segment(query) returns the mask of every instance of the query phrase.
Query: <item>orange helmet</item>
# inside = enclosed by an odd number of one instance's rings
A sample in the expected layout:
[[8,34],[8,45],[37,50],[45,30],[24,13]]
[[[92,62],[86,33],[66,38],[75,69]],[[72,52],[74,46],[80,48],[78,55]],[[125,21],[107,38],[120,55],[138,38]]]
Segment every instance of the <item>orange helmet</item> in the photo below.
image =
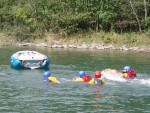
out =
[[101,78],[101,72],[100,71],[96,71],[94,74],[95,78]]

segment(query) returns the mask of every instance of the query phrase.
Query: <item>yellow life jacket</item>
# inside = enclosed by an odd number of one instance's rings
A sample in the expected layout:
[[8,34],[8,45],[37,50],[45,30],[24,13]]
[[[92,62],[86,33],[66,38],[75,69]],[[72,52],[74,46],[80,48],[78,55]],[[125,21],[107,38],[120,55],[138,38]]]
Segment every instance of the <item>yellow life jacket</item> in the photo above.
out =
[[102,84],[106,83],[107,82],[103,79],[101,79]]
[[126,78],[128,78],[128,74],[127,73],[123,73],[123,77]]
[[50,76],[49,78],[48,76],[48,80],[49,80],[53,83],[61,83],[54,77]]
[[96,81],[92,78],[93,79],[88,82],[90,84],[94,84],[95,82]]
[[[91,84],[95,84],[95,79],[93,77],[92,80],[87,83]],[[101,84],[104,84],[106,81],[104,79],[98,78],[101,82]]]
[[74,81],[77,82],[84,82],[83,78],[77,77],[77,79],[76,77]]

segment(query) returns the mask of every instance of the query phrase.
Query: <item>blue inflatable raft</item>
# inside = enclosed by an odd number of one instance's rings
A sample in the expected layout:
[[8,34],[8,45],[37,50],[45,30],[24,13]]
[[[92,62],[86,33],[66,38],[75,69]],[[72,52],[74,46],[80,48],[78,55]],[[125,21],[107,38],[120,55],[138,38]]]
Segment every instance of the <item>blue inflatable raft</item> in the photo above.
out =
[[19,51],[17,52],[12,55],[11,56],[10,60],[12,65],[14,68],[23,69],[35,69],[48,68],[48,67],[50,63],[50,61],[48,57],[47,56],[36,51]]

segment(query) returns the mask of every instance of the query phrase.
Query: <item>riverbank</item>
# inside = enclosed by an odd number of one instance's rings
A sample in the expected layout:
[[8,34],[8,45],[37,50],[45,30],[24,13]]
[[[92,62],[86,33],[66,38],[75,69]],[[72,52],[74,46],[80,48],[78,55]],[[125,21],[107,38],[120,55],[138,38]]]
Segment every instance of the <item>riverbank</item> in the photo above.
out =
[[104,49],[117,50],[132,51],[145,52],[149,53],[150,51],[150,41],[149,34],[126,34],[121,35],[114,33],[106,33],[102,32],[100,33],[82,34],[80,34],[68,37],[67,36],[59,35],[46,35],[45,37],[39,38],[31,38],[27,40],[20,41],[20,39],[18,42],[18,38],[12,36],[8,36],[4,34],[0,34],[0,46],[32,46],[39,47],[58,48],[65,48],[84,49],[93,49],[102,50]]

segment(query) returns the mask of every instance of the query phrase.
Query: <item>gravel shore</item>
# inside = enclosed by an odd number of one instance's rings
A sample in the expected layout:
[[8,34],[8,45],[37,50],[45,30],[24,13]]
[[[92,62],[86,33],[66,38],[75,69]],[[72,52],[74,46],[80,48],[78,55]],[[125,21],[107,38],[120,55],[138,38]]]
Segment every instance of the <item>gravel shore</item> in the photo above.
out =
[[101,45],[96,44],[86,45],[87,44],[75,45],[76,44],[72,45],[64,44],[65,45],[53,44],[52,45],[45,43],[17,43],[13,44],[5,44],[5,46],[11,46],[9,45],[14,46],[20,46],[18,47],[26,46],[33,47],[31,46],[36,47],[40,47],[55,48],[67,48],[82,49],[91,49],[102,50],[106,49],[111,50],[119,50],[128,51],[132,51],[145,52],[150,53],[150,47],[126,47],[125,45],[119,46],[121,47],[116,47],[112,45],[105,45],[101,44]]

